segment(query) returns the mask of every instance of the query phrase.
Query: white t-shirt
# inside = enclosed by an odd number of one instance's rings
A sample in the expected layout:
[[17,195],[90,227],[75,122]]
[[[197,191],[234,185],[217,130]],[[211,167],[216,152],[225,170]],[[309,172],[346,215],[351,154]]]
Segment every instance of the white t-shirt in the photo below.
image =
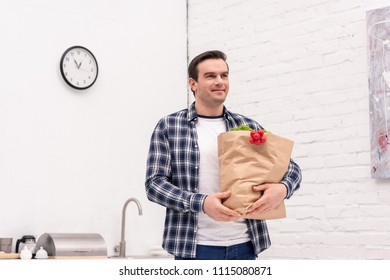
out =
[[[207,194],[211,194],[219,192],[219,171],[217,138],[219,134],[226,131],[226,124],[222,117],[199,117],[197,124],[198,144],[200,152],[199,183],[199,193]],[[250,240],[246,223],[244,219],[240,219],[236,221],[227,222],[215,221],[201,211],[198,218],[198,225],[197,236],[198,244],[205,245],[224,246],[228,246],[246,242]]]

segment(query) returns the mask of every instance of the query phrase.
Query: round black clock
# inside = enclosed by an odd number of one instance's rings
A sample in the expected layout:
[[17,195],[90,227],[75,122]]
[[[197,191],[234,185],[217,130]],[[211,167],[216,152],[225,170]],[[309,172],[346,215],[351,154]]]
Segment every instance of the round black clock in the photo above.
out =
[[92,52],[86,48],[81,46],[72,46],[65,51],[62,56],[60,62],[60,68],[61,74],[66,83],[73,88],[80,90],[86,89],[92,86],[95,82],[98,76],[98,64],[96,59]]

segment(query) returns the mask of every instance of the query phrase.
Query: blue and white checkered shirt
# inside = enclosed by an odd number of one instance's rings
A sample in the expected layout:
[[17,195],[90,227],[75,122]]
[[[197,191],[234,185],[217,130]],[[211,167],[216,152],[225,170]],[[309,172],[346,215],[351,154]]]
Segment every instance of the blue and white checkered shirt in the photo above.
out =
[[[163,248],[171,254],[185,258],[194,258],[196,254],[197,214],[202,211],[202,206],[206,195],[198,193],[199,167],[200,156],[197,141],[196,123],[198,118],[194,102],[190,107],[162,118],[158,123],[152,134],[147,162],[146,179],[145,186],[148,199],[154,202],[166,207],[166,214],[163,238]],[[253,220],[247,219],[247,223],[251,240],[257,254],[268,248],[271,244],[266,222],[262,220]],[[297,164],[291,159],[288,169],[281,182],[287,186],[287,198],[291,197],[294,191],[300,187],[301,177],[301,171]],[[256,122],[244,116],[230,112],[224,108],[224,114],[227,130],[240,125],[247,125],[257,130],[263,128]]]

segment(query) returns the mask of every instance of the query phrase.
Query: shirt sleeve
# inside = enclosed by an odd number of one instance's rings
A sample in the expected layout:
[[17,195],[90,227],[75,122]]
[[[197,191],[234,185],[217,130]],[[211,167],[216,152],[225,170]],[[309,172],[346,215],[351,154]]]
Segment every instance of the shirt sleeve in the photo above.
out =
[[281,181],[281,183],[285,185],[287,189],[287,195],[286,197],[287,199],[291,197],[295,191],[299,189],[302,178],[301,170],[299,166],[291,159],[287,170],[284,176]]
[[206,195],[191,192],[183,189],[173,184],[172,183],[171,157],[169,143],[163,121],[160,121],[156,127],[152,135],[147,160],[145,186],[148,199],[163,206],[182,212],[201,212],[203,203]]

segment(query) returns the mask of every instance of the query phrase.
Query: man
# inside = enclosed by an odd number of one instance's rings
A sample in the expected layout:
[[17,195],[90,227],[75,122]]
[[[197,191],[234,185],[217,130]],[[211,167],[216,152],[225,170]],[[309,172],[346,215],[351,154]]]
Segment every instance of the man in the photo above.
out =
[[[229,91],[229,71],[225,54],[219,51],[207,51],[194,58],[188,68],[189,84],[196,101],[188,108],[162,118],[158,123],[152,135],[147,163],[146,188],[148,199],[166,207],[166,215],[163,240],[163,248],[178,259],[255,259],[259,253],[270,246],[270,240],[265,220],[242,219],[240,214],[222,205],[221,201],[229,196],[230,192],[219,192],[219,174],[217,144],[217,135],[236,126],[247,125],[257,130],[262,128],[258,123],[244,116],[230,112],[225,108],[224,103]],[[301,175],[298,165],[291,160],[287,171],[280,183],[254,186],[254,190],[263,192],[262,196],[248,211],[264,212],[275,207],[286,198],[290,197],[300,187]]]

